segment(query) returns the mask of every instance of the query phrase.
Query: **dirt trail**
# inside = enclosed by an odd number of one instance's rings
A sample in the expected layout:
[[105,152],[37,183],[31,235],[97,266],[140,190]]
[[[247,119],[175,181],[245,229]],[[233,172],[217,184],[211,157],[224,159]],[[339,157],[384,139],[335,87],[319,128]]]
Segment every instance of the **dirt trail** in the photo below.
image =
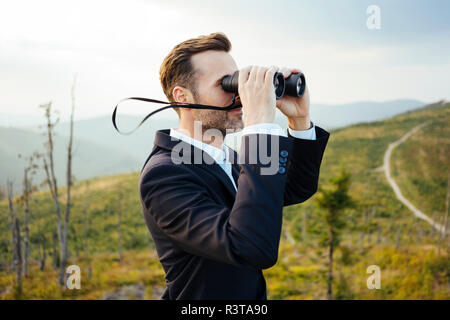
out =
[[431,122],[426,122],[413,128],[409,131],[402,137],[398,140],[390,144],[389,145],[384,155],[384,160],[383,169],[385,173],[386,177],[394,192],[398,200],[402,202],[405,206],[409,208],[415,216],[426,221],[432,225],[436,229],[440,232],[444,232],[444,227],[434,221],[429,217],[421,211],[414,206],[410,201],[403,196],[400,189],[394,180],[391,175],[390,160],[392,152],[396,147],[405,141],[424,126],[429,124]]

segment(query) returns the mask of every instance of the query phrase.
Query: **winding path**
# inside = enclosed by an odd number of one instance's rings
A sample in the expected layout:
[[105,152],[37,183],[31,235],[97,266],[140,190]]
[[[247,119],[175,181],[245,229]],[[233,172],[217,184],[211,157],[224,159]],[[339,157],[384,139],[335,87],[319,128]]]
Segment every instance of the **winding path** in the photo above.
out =
[[437,223],[421,211],[414,206],[410,201],[403,196],[400,189],[392,177],[390,171],[390,160],[392,152],[396,147],[405,141],[424,126],[429,124],[430,122],[428,121],[413,128],[409,131],[402,137],[398,140],[392,143],[390,143],[384,155],[384,160],[383,169],[385,173],[386,177],[394,192],[398,200],[402,202],[405,206],[409,208],[415,216],[426,221],[432,225],[436,229],[443,234],[445,231],[444,226]]

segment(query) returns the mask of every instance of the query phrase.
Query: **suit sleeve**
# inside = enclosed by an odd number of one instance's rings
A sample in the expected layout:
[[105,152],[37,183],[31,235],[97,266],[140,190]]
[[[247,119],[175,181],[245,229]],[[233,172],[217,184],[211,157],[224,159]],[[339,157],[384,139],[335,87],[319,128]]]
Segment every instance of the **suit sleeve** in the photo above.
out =
[[167,163],[154,166],[144,175],[140,184],[140,191],[146,214],[150,215],[160,229],[177,245],[188,253],[221,262],[240,266],[249,265],[259,269],[267,269],[277,262],[282,223],[282,210],[286,177],[284,170],[278,171],[273,174],[261,174],[262,169],[270,166],[259,158],[251,160],[251,155],[258,152],[261,147],[290,154],[293,139],[274,135],[260,134],[250,134],[243,137],[239,157],[241,172],[238,182],[239,186],[234,204],[231,209],[218,203],[211,198],[208,188],[200,178],[190,170],[189,165],[177,165]]
[[305,201],[315,194],[317,190],[321,163],[323,156],[330,134],[322,128],[315,126],[316,139],[314,140],[294,138],[289,132],[289,137],[293,138],[293,142],[291,156],[288,162],[287,177],[284,198],[284,206],[300,203]]

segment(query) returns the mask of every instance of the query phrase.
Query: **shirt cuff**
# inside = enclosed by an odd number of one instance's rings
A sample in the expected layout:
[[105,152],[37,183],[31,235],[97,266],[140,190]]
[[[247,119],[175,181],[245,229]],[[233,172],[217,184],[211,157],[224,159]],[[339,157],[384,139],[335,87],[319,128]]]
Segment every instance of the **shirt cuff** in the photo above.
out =
[[310,129],[304,130],[294,130],[288,127],[289,134],[294,137],[296,138],[310,140],[316,140],[316,133],[315,126],[313,122],[310,123],[312,123],[312,127]]
[[[279,124],[275,123],[261,123],[259,124],[252,125],[250,126],[244,127],[242,131],[242,135],[251,134],[260,134],[260,133],[264,134],[277,135],[285,137],[287,137],[287,135],[286,131],[282,129],[282,128]],[[302,131],[296,131],[299,132],[304,132]]]

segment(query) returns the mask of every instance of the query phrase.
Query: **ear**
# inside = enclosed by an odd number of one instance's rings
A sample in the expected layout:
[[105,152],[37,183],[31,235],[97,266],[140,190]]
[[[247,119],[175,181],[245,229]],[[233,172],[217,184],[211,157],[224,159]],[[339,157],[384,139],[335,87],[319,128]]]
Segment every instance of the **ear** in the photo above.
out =
[[190,90],[180,86],[175,86],[173,89],[172,94],[175,101],[178,102],[189,103],[191,99],[190,98]]

